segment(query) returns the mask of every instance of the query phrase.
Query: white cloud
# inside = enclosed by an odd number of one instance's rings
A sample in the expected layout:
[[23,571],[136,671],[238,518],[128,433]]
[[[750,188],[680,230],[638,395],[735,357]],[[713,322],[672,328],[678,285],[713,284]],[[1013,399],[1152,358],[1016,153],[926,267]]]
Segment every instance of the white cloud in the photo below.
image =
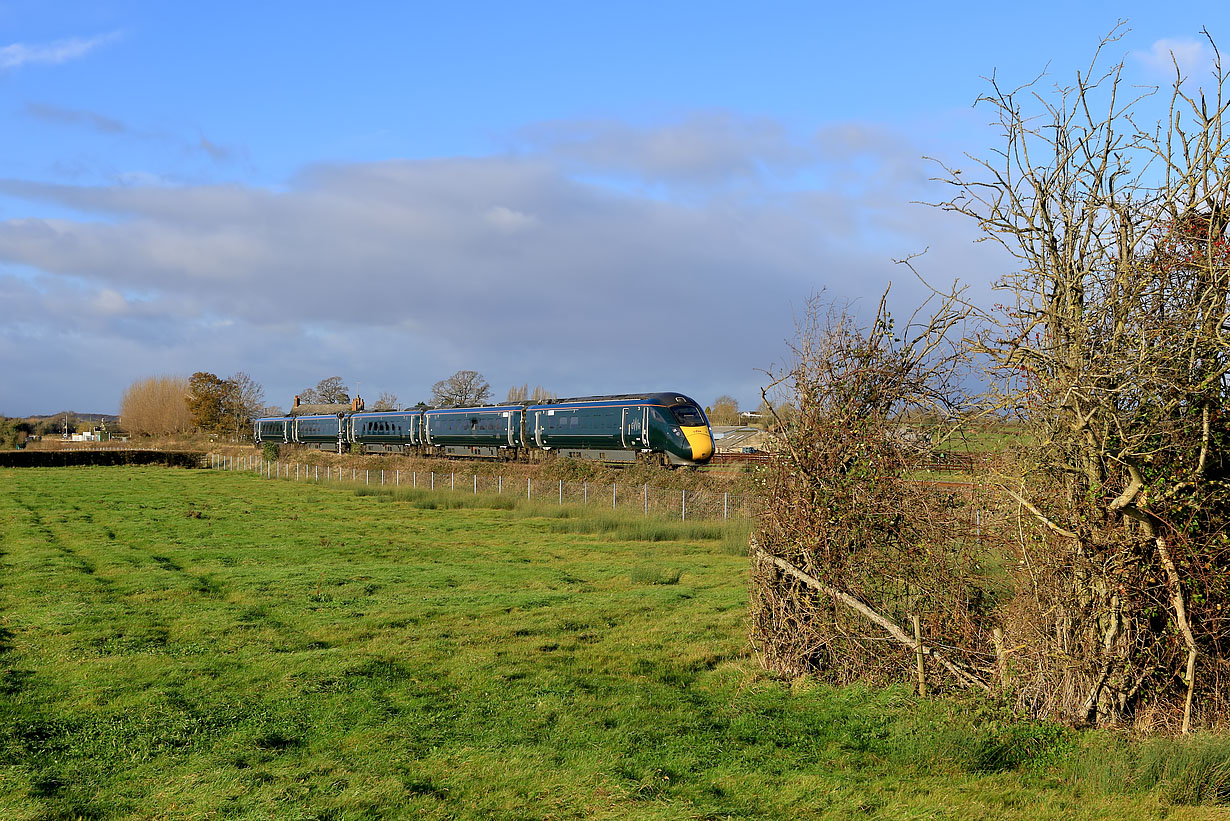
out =
[[505,233],[510,233],[530,228],[537,224],[538,220],[534,216],[500,205],[489,208],[485,215],[485,219],[498,230]]
[[82,58],[99,47],[119,37],[118,31],[90,38],[69,38],[42,44],[16,43],[0,47],[0,70],[19,68],[28,65],[56,65]]
[[1176,64],[1184,77],[1196,77],[1207,74],[1214,66],[1214,53],[1206,41],[1189,38],[1163,38],[1154,42],[1148,50],[1134,52],[1134,57],[1150,71],[1172,81],[1174,79]]
[[714,184],[755,178],[768,170],[794,169],[814,159],[814,153],[804,141],[794,138],[781,123],[765,118],[741,117],[722,110],[693,113],[672,124],[640,127],[623,122],[602,120],[551,122],[524,129],[520,135],[527,145],[559,158],[576,162],[589,172],[606,173],[677,184]]

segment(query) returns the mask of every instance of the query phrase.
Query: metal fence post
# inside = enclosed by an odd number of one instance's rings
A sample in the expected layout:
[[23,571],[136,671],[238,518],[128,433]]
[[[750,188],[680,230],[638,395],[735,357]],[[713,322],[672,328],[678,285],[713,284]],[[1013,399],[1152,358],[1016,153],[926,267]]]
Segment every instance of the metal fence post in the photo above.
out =
[[686,520],[686,490],[682,490],[682,501],[681,520]]

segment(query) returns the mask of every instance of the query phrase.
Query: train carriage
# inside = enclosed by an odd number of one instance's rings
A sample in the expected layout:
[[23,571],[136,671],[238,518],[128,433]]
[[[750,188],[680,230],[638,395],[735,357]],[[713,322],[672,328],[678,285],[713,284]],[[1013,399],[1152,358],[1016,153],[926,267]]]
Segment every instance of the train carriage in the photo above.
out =
[[296,443],[319,449],[336,450],[342,438],[344,415],[334,414],[314,414],[294,417],[292,440]]
[[289,417],[270,417],[254,420],[254,439],[257,444],[264,442],[287,443],[292,442],[291,433],[293,419]]
[[519,405],[503,405],[468,408],[453,408],[429,410],[424,413],[423,436],[425,444],[439,448],[448,455],[493,457],[504,457],[512,455],[525,444],[522,431],[524,408]]
[[400,452],[422,443],[421,422],[423,415],[422,411],[397,411],[393,412],[361,413],[352,414],[347,420],[347,438],[349,442],[359,444],[367,452]]

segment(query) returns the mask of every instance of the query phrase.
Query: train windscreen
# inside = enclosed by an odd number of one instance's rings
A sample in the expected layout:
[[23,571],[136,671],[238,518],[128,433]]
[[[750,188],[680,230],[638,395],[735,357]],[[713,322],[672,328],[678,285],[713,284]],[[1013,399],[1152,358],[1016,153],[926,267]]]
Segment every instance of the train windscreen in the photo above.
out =
[[698,408],[692,405],[678,405],[671,408],[673,414],[678,423],[682,426],[689,427],[704,426],[706,422],[702,414]]

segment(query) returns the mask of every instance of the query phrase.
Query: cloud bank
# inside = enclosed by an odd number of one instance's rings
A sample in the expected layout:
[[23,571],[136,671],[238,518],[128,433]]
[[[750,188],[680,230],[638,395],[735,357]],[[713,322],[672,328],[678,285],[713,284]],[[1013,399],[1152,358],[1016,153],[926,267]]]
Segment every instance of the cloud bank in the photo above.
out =
[[[152,373],[245,370],[266,386],[271,401],[286,402],[294,391],[336,372],[369,396],[388,389],[410,403],[427,397],[430,385],[463,367],[481,371],[500,394],[508,385],[541,384],[561,394],[666,389],[693,393],[703,404],[727,392],[749,405],[792,330],[791,309],[826,287],[835,298],[876,297],[890,279],[903,280],[905,298],[918,289],[890,260],[933,246],[921,268],[993,276],[963,227],[936,211],[909,202],[926,198],[926,170],[915,147],[898,134],[854,124],[796,137],[770,123],[708,113],[658,128],[602,123],[552,123],[527,131],[519,148],[501,155],[319,165],[305,169],[279,189],[240,185],[60,185],[16,179],[0,180],[0,194],[61,216],[28,216],[0,221],[0,309],[17,320],[0,328],[0,367],[20,375],[0,414],[89,407],[74,391],[95,397],[96,410],[113,410],[125,385]],[[60,374],[31,373],[20,363],[34,351],[61,364]]]

